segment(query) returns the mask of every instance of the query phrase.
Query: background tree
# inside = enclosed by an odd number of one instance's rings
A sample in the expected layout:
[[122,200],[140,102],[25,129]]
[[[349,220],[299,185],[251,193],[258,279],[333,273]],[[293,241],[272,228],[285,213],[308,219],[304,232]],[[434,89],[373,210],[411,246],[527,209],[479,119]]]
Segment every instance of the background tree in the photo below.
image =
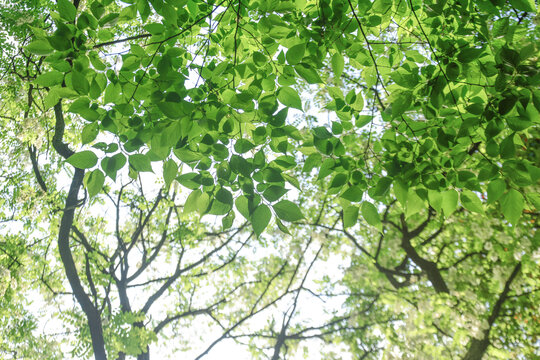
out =
[[[54,295],[65,292],[50,251],[52,238],[72,293],[81,309],[64,314],[80,331],[78,355],[87,352],[89,335],[95,359],[132,355],[147,358],[149,343],[168,321],[130,298],[128,288],[144,277],[143,292],[161,297],[168,289],[177,308],[167,316],[176,321],[195,312],[208,315],[223,331],[221,338],[253,338],[252,347],[266,340],[269,358],[285,357],[298,341],[312,337],[345,343],[360,357],[427,356],[473,358],[532,354],[538,323],[532,311],[536,296],[538,238],[536,224],[540,199],[537,136],[540,105],[536,5],[533,1],[434,2],[377,0],[373,2],[311,1],[78,1],[60,0],[56,2],[23,1],[2,9],[2,100],[5,165],[2,170],[3,217],[19,236],[2,241],[7,269],[30,269],[29,276]],[[321,325],[306,325],[296,317],[303,292],[322,296],[335,281],[326,277],[316,292],[307,286],[314,267],[333,257],[350,259],[350,269],[343,280],[349,313],[336,313]],[[251,229],[262,250],[275,243],[287,256],[244,260],[236,255]],[[198,307],[175,293],[219,280],[222,286]],[[279,237],[265,238],[264,232],[272,221],[284,234],[293,231],[297,238],[290,247],[279,247]],[[163,190],[152,197],[138,184],[150,181],[143,173],[157,171],[163,177]],[[327,123],[308,114],[294,119],[288,112],[310,110],[306,97],[327,110]],[[247,321],[271,307],[283,314],[263,329]],[[157,261],[167,261],[175,270],[160,277],[146,275]],[[215,227],[189,216],[195,210],[222,219]],[[317,230],[336,238],[336,246],[312,241]],[[224,295],[239,296],[240,309],[228,308]],[[261,264],[272,264],[262,274],[246,280],[251,268],[261,268]],[[101,216],[112,200],[114,222]],[[185,269],[179,259],[192,251],[196,253]],[[298,171],[310,174],[316,168],[316,180],[302,178]],[[313,181],[325,197],[315,191],[303,194]],[[358,281],[353,274],[361,268],[369,276]],[[417,325],[415,334],[402,331],[410,323]],[[37,261],[27,266],[23,260],[33,253]],[[234,274],[234,280],[225,284],[221,274]],[[198,270],[203,281],[192,283]],[[513,321],[501,321],[515,311]],[[27,168],[14,171],[24,160]]]

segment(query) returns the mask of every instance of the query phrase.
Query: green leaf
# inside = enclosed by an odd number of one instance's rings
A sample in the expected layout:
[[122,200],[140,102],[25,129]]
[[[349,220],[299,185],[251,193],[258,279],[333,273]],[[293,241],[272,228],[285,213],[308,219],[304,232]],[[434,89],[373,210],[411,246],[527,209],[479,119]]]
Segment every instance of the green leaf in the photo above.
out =
[[85,29],[89,27],[94,30],[96,30],[98,25],[98,22],[96,18],[88,13],[89,12],[83,11],[79,16],[77,20],[77,28],[81,30]]
[[424,202],[417,194],[413,189],[409,189],[408,192],[407,197],[406,216],[407,218],[419,212],[425,208],[425,206]]
[[381,198],[387,195],[393,180],[392,178],[388,177],[382,177],[377,183],[377,185],[369,193],[369,195],[373,198]]
[[172,119],[180,119],[183,115],[183,109],[181,103],[169,102],[161,102],[157,103],[158,108],[168,117]]
[[304,162],[303,169],[302,167],[302,172],[311,172],[315,167],[319,167],[320,164],[322,160],[322,155],[321,157],[320,153],[316,152],[309,155]]
[[33,54],[42,56],[51,54],[54,50],[51,46],[48,41],[41,39],[37,40],[35,40],[28,44],[25,49],[29,52]]
[[514,157],[516,151],[514,141],[514,134],[511,134],[508,136],[501,142],[500,147],[500,154],[501,158],[505,159],[509,159]]
[[305,52],[306,45],[303,43],[292,46],[286,53],[286,58],[287,62],[291,65],[295,65],[299,64],[303,57]]
[[399,95],[392,103],[392,108],[391,106],[392,113],[392,117],[398,117],[400,116],[406,111],[410,108],[413,99],[412,94],[410,91],[404,91],[399,94]]
[[231,228],[234,222],[235,217],[235,213],[234,211],[230,211],[228,215],[222,218],[222,222],[223,230],[226,230]]
[[500,179],[497,179],[492,181],[488,184],[487,191],[488,199],[488,203],[493,203],[500,199],[503,194],[506,190],[506,184],[504,180]]
[[150,160],[148,156],[141,154],[135,154],[129,156],[129,163],[131,167],[135,170],[139,172],[153,172]]
[[60,99],[60,95],[59,97],[57,90],[56,92],[56,88],[54,88],[48,92],[43,101],[44,110],[47,110],[51,108],[55,105],[57,104]]
[[248,198],[244,195],[240,195],[242,196],[237,197],[235,201],[235,205],[237,209],[246,219],[250,219],[249,204]]
[[35,82],[39,85],[45,87],[50,87],[52,86],[61,84],[63,80],[64,74],[58,71],[54,70],[53,70],[46,73],[40,75],[36,78]]
[[511,130],[516,131],[520,131],[524,130],[533,125],[533,122],[528,119],[527,117],[521,116],[506,116],[505,119],[507,123]]
[[151,34],[154,35],[158,35],[163,33],[166,29],[166,28],[163,24],[157,23],[152,23],[145,25],[143,28]]
[[270,209],[266,205],[262,204],[256,208],[251,217],[252,224],[254,232],[258,237],[262,233],[269,223],[272,215]]
[[299,63],[298,65],[294,66],[295,71],[303,78],[309,83],[312,84],[322,83],[323,82],[314,68],[309,65],[305,63]]
[[317,179],[319,180],[324,178],[332,173],[334,169],[335,165],[335,161],[331,158],[328,158],[323,161],[321,165],[320,164],[319,173]]
[[101,162],[101,167],[105,172],[105,174],[115,181],[117,172],[125,165],[127,161],[125,157],[122,153],[118,153],[111,157],[104,158]]
[[58,11],[61,17],[70,22],[71,22],[75,21],[77,10],[73,4],[68,0],[58,0],[57,3]]
[[291,33],[291,29],[287,27],[281,26],[272,26],[267,34],[271,37],[277,39],[285,38]]
[[500,101],[498,106],[499,114],[501,115],[505,115],[511,111],[514,107],[518,99],[517,97],[511,94],[506,94],[504,98]]
[[527,186],[532,184],[531,171],[525,165],[522,161],[508,160],[503,163],[503,171],[504,175],[508,178],[515,184],[520,187]]
[[200,175],[197,173],[191,172],[193,173],[186,173],[178,176],[176,179],[179,183],[189,189],[195,190],[201,187]]
[[217,192],[215,196],[216,200],[224,204],[231,205],[232,207],[233,202],[233,198],[231,192],[228,190],[224,188],[220,188]]
[[430,206],[434,208],[439,213],[442,209],[442,196],[440,192],[438,191],[432,190],[428,190],[428,199]]
[[297,178],[293,176],[283,173],[282,175],[287,182],[295,187],[296,189],[301,190],[301,187],[299,182]]
[[205,214],[208,209],[210,202],[210,196],[205,192],[200,191],[202,190],[197,189],[192,192],[188,197],[184,205],[184,213],[188,214],[195,211],[199,212],[201,214]]
[[[51,46],[56,50],[63,51],[70,50],[72,47],[72,43],[70,38],[65,35],[55,35],[47,38],[48,41]],[[67,72],[72,69],[68,66],[70,68],[62,70],[63,72]]]
[[103,4],[101,2],[97,1],[93,1],[90,6],[90,9],[93,15],[97,18],[101,18],[105,12],[105,8]]
[[112,26],[113,25],[118,22],[119,14],[117,13],[109,13],[99,20],[99,23],[100,27]]
[[244,176],[248,177],[250,176],[253,169],[246,159],[237,155],[232,155],[230,161],[230,168],[233,172],[244,175]]
[[272,167],[268,167],[262,171],[263,179],[268,182],[272,182],[277,183],[284,181],[284,179],[282,175],[282,172],[276,168]]
[[152,11],[151,11],[148,0],[138,0],[136,6],[139,13],[144,24],[146,22]]
[[60,98],[75,99],[79,97],[79,95],[72,89],[66,87],[62,87],[56,86],[50,90],[52,91],[50,92],[54,91],[57,95]]
[[89,98],[83,97],[79,97],[79,98],[70,104],[68,111],[74,113],[79,114],[84,111],[90,108],[90,100],[87,99]]
[[282,200],[272,206],[278,217],[286,221],[291,221],[289,222],[297,221],[304,218],[303,214],[297,205],[292,202],[288,200]]
[[458,205],[458,193],[454,190],[451,189],[446,191],[442,193],[442,202],[441,206],[445,216],[448,217],[455,211]]
[[176,10],[173,6],[164,3],[163,8],[161,14],[164,18],[167,25],[177,25],[177,20],[178,18]]
[[286,234],[291,235],[291,234],[287,227],[277,218],[276,217],[275,221],[278,226],[279,230]]
[[111,83],[106,87],[104,97],[104,103],[116,103],[120,101],[121,100],[120,95],[121,89],[121,85],[118,83],[115,84]]
[[535,1],[533,0],[510,0],[510,3],[515,9],[527,12],[536,12],[536,8]]
[[87,97],[80,97],[73,102],[70,106],[68,110],[70,112],[76,113],[80,115],[87,120],[94,121],[98,119],[99,113],[91,108],[90,107],[90,103]]
[[270,185],[263,193],[264,198],[271,202],[277,201],[278,200],[284,195],[288,192],[288,189],[278,185]]
[[255,145],[248,140],[246,139],[238,139],[235,143],[234,148],[237,153],[241,153],[242,154],[247,152],[255,148]]
[[524,208],[524,198],[522,194],[518,191],[514,189],[510,189],[502,198],[500,202],[502,211],[505,219],[515,226],[518,222],[520,218]]
[[540,210],[540,193],[528,193],[527,196],[528,201],[530,201],[535,209],[538,211]]
[[278,91],[277,99],[285,106],[295,108],[302,111],[302,102],[297,92],[293,89],[289,87],[281,87]]
[[348,228],[354,226],[356,223],[358,219],[359,209],[357,206],[347,206],[343,211],[343,224],[344,228]]
[[485,214],[482,203],[476,194],[469,190],[464,190],[460,195],[461,205],[462,203],[463,207],[470,211],[482,214]]
[[95,140],[99,132],[99,128],[97,123],[92,123],[87,125],[82,129],[81,136],[81,140],[82,144],[87,144]]
[[493,36],[496,37],[500,37],[505,35],[508,31],[509,23],[509,19],[508,17],[504,17],[497,20],[493,23]]
[[[356,98],[355,102],[351,104],[352,108],[358,112],[362,111],[364,107],[364,100],[362,94],[359,93],[356,97]],[[372,121],[373,117],[374,116],[366,115],[360,115],[357,117],[359,121],[358,121],[354,124],[358,127],[361,127],[368,123]],[[363,117],[364,120],[359,120]]]
[[399,85],[402,87],[409,89],[413,89],[418,83],[418,78],[417,74],[415,74],[409,71],[404,68],[399,68],[394,71],[390,75],[392,79],[393,80]]
[[484,52],[484,48],[479,48],[481,49],[470,47],[472,48],[465,48],[458,54],[458,58],[459,62],[464,63],[468,63],[473,61],[480,57],[480,55]]
[[90,85],[85,75],[80,72],[76,71],[73,71],[71,80],[72,82],[72,88],[80,94],[83,95],[87,95],[89,91]]
[[103,172],[98,169],[88,173],[88,176],[86,180],[86,187],[88,191],[89,197],[93,197],[98,194],[101,190],[104,184],[105,178]]
[[389,11],[392,6],[393,2],[392,0],[377,0],[373,2],[372,8],[373,12],[383,15],[387,13]]
[[228,213],[232,208],[233,201],[231,193],[227,190],[221,187],[216,194],[214,201],[211,202],[211,207],[208,212],[209,214],[216,215],[224,215]]
[[327,130],[324,126],[320,126],[312,129],[312,131],[315,137],[319,139],[328,139],[333,137],[332,133]]
[[397,199],[401,204],[404,207],[404,209],[407,203],[408,192],[408,188],[401,180],[397,179],[395,179],[393,183],[393,185],[394,193]]
[[533,90],[532,93],[532,98],[534,106],[539,113],[540,111],[540,90]]
[[446,74],[449,80],[454,81],[458,79],[460,73],[460,69],[458,64],[454,62],[452,62],[448,64],[446,68]]
[[76,153],[69,157],[66,161],[75,167],[82,169],[86,169],[94,167],[97,163],[98,159],[96,155],[91,151],[83,151]]
[[277,99],[274,95],[270,94],[269,95],[265,95],[260,98],[258,102],[258,107],[260,111],[267,115],[271,115],[277,110],[279,105],[278,104]]
[[253,55],[253,62],[254,62],[256,66],[261,67],[267,64],[268,60],[268,59],[265,55],[260,52],[254,52]]
[[335,78],[340,78],[342,73],[344,69],[344,59],[341,53],[337,52],[332,56],[331,60],[331,64],[333,72],[334,72]]
[[165,183],[165,187],[168,188],[177,175],[178,170],[178,166],[174,160],[170,159],[163,163],[163,175]]
[[359,186],[351,186],[340,195],[340,197],[352,202],[359,202],[361,201],[363,196],[363,192]]
[[379,228],[381,225],[381,220],[378,212],[376,208],[372,203],[365,201],[361,203],[361,212],[363,217],[368,224]]

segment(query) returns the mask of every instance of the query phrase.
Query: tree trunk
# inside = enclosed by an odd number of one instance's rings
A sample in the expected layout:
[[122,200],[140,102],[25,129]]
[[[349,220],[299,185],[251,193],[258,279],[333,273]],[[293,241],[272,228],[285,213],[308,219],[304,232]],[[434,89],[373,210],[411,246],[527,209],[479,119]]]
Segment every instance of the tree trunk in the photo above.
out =
[[96,360],[107,360],[100,314],[85,292],[78,275],[77,270],[71,251],[69,242],[70,234],[74,218],[74,214],[78,200],[78,194],[81,187],[84,175],[84,170],[76,168],[66,201],[63,215],[61,221],[58,237],[58,246],[60,255],[67,277],[76,299],[80,305],[86,316],[88,321],[94,354]]

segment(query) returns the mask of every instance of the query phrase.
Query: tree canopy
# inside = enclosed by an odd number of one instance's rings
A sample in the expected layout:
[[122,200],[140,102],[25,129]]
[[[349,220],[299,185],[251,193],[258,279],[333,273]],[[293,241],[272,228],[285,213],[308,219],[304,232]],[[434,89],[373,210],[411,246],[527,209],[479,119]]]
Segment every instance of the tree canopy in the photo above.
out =
[[532,359],[539,356],[540,166],[540,37],[538,7],[534,0],[428,0],[206,0],[20,0],[0,5],[0,149],[0,357],[7,359],[64,358],[149,359],[151,355],[202,359],[232,345],[258,359],[322,358],[327,359]]

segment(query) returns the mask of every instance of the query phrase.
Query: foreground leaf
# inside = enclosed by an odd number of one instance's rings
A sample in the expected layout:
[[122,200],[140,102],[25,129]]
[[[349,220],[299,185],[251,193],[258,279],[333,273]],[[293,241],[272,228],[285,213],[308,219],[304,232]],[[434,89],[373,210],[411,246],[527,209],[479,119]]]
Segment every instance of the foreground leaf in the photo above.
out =
[[84,169],[92,168],[97,164],[98,158],[92,151],[84,151],[73,154],[66,161],[72,165],[77,168]]
[[292,202],[288,200],[282,200],[272,206],[278,217],[286,221],[292,222],[300,220],[304,218],[304,217],[298,206]]
[[254,232],[258,236],[263,232],[268,225],[272,215],[270,210],[267,205],[261,204],[256,208],[251,217],[252,224]]

